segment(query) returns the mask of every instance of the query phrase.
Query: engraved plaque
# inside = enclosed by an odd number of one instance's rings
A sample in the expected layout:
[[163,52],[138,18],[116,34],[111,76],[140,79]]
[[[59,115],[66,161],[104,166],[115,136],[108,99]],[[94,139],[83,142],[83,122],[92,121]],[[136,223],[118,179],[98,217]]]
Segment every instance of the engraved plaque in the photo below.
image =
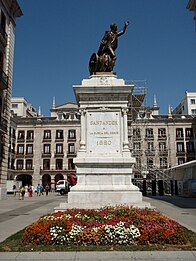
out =
[[103,154],[109,154],[120,153],[120,143],[121,141],[120,136],[121,138],[120,131],[120,114],[117,110],[117,112],[109,111],[97,111],[95,112],[88,112],[87,115],[87,149],[88,153]]

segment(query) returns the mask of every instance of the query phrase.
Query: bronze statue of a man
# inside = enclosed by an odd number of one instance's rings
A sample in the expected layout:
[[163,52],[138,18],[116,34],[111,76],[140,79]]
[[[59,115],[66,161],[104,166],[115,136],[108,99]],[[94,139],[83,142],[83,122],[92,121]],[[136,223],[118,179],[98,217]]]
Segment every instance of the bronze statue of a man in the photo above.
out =
[[124,34],[129,23],[127,20],[124,24],[124,26],[121,31],[117,32],[117,25],[113,23],[110,27],[111,30],[106,32],[101,42],[98,52],[93,54],[91,57],[89,64],[89,68],[90,74],[92,74],[98,72],[110,72],[112,71],[115,64],[116,58],[115,51],[118,45],[118,37]]

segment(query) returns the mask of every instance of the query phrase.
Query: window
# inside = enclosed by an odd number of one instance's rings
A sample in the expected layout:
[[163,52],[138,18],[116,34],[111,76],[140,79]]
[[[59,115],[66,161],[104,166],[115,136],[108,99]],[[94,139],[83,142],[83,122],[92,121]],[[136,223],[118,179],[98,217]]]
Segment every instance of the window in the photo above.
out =
[[44,153],[46,154],[50,154],[50,144],[44,144]]
[[133,138],[137,139],[141,138],[141,136],[140,129],[138,128],[134,129],[133,130]]
[[62,159],[56,159],[56,170],[62,170],[63,168],[63,163]]
[[17,146],[17,153],[20,154],[24,154],[24,146],[25,145],[21,144]]
[[63,153],[63,144],[56,144],[56,153],[59,154]]
[[26,144],[26,154],[33,154],[33,145],[32,144],[28,144],[27,146]]
[[17,162],[16,166],[18,170],[22,170],[23,168],[23,160],[17,160]]
[[44,130],[44,139],[51,139],[51,130]]
[[177,152],[184,152],[184,143],[182,142],[177,142]]
[[56,139],[63,139],[63,130],[56,130]]
[[15,140],[16,136],[16,130],[14,128],[13,130],[12,136]]
[[68,133],[68,139],[75,139],[76,137],[76,131],[74,130],[69,130]]
[[154,143],[152,142],[148,142],[147,146],[148,144],[148,151],[154,151]]
[[191,112],[192,115],[196,115],[196,109],[192,109]]
[[194,152],[194,143],[192,142],[187,142],[186,144],[187,152]]
[[74,143],[70,143],[69,145],[68,143],[68,153],[73,154],[75,153],[75,144]]
[[159,142],[159,151],[161,152],[166,151],[166,142]]
[[167,158],[160,158],[160,168],[167,168]]
[[164,128],[159,128],[158,131],[158,137],[166,137],[166,129]]
[[4,38],[6,35],[6,17],[2,10],[1,11],[1,20],[0,27],[0,31]]
[[153,159],[151,158],[147,158],[147,167],[148,169],[153,168],[154,162],[153,164]]
[[151,128],[147,128],[146,131],[146,138],[152,138],[153,136],[153,129]]
[[18,104],[13,103],[12,106],[12,108],[18,108]]
[[73,169],[71,170],[75,169],[75,164],[73,163],[73,159],[68,159],[68,169],[70,170]]
[[191,104],[195,104],[195,99],[190,99]]
[[141,168],[141,158],[136,157],[136,166],[137,168]]
[[183,138],[183,129],[181,128],[177,128],[176,131],[176,138]]
[[133,145],[133,150],[136,151],[140,151],[141,149],[141,143],[139,142],[134,142]]
[[33,166],[32,161],[33,160],[29,159],[27,160],[26,161],[26,170],[32,170]]
[[34,138],[34,131],[27,131],[27,137],[25,137],[29,140],[33,140]]
[[18,139],[23,140],[24,140],[25,134],[25,132],[23,131],[18,131]]
[[190,138],[193,137],[193,129],[191,128],[187,128],[186,127],[185,132],[186,137]]
[[44,159],[43,162],[43,169],[46,170],[50,170],[50,159]]
[[15,144],[14,142],[11,146],[11,152],[14,153],[15,153]]
[[185,158],[178,158],[178,165],[184,164],[185,162]]

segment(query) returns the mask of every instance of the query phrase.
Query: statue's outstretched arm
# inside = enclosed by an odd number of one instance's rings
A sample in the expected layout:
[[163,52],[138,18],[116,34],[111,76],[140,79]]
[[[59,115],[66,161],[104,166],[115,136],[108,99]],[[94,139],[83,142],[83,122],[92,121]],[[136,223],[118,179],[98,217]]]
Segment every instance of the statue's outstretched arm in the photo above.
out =
[[127,20],[124,24],[124,26],[121,31],[120,30],[117,34],[118,37],[124,34],[128,25],[129,25],[129,23]]

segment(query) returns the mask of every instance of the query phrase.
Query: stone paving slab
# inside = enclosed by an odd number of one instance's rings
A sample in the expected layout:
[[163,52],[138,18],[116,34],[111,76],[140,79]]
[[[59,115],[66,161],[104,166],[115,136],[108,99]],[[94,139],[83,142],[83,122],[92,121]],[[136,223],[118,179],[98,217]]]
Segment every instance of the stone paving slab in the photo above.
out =
[[138,252],[130,251],[124,252],[120,251],[92,252],[89,251],[85,252],[19,252],[21,253],[15,252],[6,253],[1,251],[0,256],[1,261],[6,260],[4,261],[15,260],[21,261],[28,260],[26,261],[39,260],[43,261],[48,260],[54,260],[59,261],[63,260],[68,261],[90,261],[88,260],[95,261],[117,261],[136,260],[141,261],[145,260],[146,261],[155,260],[164,261],[168,260],[177,261],[196,261],[196,251],[142,251]]

